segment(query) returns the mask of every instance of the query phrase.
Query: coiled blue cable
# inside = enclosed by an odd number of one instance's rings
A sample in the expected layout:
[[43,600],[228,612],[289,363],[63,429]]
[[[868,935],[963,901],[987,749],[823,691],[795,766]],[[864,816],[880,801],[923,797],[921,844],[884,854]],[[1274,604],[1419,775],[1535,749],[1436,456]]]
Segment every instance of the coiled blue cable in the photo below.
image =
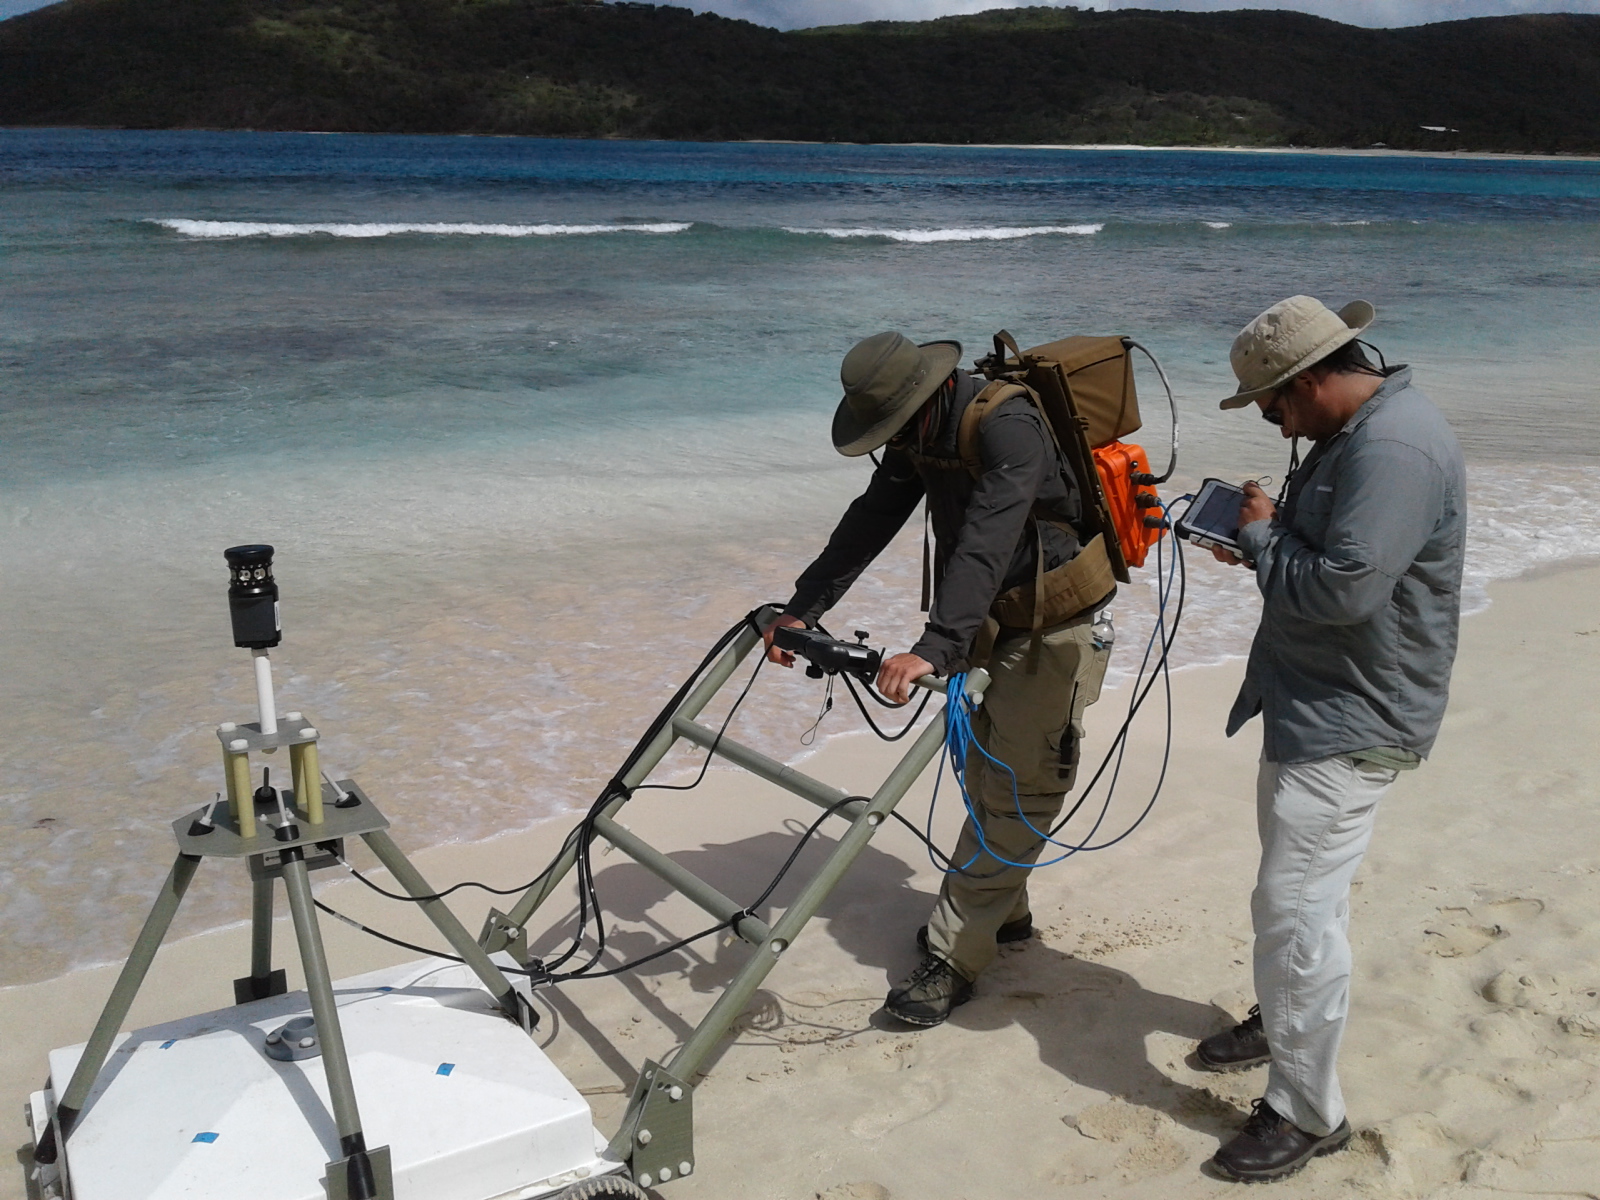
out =
[[[1022,809],[1015,773],[1009,766],[989,753],[979,740],[971,724],[975,707],[966,692],[966,673],[954,673],[949,680],[945,713],[946,727],[939,768],[928,813],[927,830],[930,861],[939,866],[932,853],[932,829],[939,788],[947,760],[961,792],[967,816],[981,848],[964,864],[943,866],[945,874],[965,873],[985,854],[1004,867],[1029,870],[1055,865],[1080,852],[1104,849],[1116,844],[1131,834],[1153,808],[1155,796],[1127,831],[1098,846],[1092,841],[1107,816],[1126,749],[1126,733],[1137,706],[1141,684],[1158,638],[1163,651],[1156,669],[1164,669],[1171,642],[1166,628],[1166,612],[1181,554],[1176,546],[1170,562],[1163,570],[1162,538],[1156,543],[1157,615],[1133,685],[1130,711],[1117,738],[1115,766],[1102,809],[1082,843],[1062,842],[1034,825]],[[989,762],[1010,777],[1013,804],[1018,817],[1041,842],[1056,846],[1065,852],[1044,862],[1024,863],[1009,860],[989,846],[966,781],[966,766],[973,747]],[[1160,505],[1163,515],[1169,511],[1169,505]]]

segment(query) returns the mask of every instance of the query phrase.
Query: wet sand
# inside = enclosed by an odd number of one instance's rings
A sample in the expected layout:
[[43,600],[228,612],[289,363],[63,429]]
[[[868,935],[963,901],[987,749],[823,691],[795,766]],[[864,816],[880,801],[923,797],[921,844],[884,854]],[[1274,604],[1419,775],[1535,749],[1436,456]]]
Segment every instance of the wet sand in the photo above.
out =
[[[1255,867],[1253,781],[1259,742],[1254,727],[1228,742],[1219,727],[1242,667],[1234,662],[1175,675],[1173,757],[1166,788],[1150,820],[1125,844],[1039,873],[1031,901],[1042,936],[1003,955],[947,1026],[916,1033],[893,1027],[877,1013],[885,988],[915,962],[912,934],[929,909],[939,877],[909,833],[887,825],[776,969],[696,1092],[698,1172],[664,1194],[703,1199],[864,1200],[1042,1195],[1145,1198],[1220,1195],[1235,1189],[1199,1169],[1262,1088],[1263,1070],[1218,1077],[1191,1068],[1193,1041],[1239,1016],[1250,1003],[1248,897]],[[1283,1197],[1592,1195],[1600,1169],[1600,929],[1600,853],[1591,834],[1600,727],[1591,683],[1600,667],[1600,567],[1588,563],[1492,586],[1493,606],[1466,621],[1450,711],[1433,759],[1391,791],[1352,903],[1357,975],[1341,1073],[1358,1135],[1352,1146],[1271,1189]],[[601,1130],[613,1130],[640,1060],[665,1057],[705,1010],[748,952],[719,941],[655,962],[633,977],[566,985],[544,1017],[549,1053],[590,1098]],[[816,811],[774,789],[719,771],[694,793],[642,793],[621,819],[735,897],[757,893]],[[42,1078],[46,1049],[83,1040],[114,976],[106,967],[0,992],[4,1135],[21,1144],[20,1101]],[[248,931],[237,926],[177,942],[162,953],[132,1018],[137,1025],[223,1005],[248,959]],[[620,952],[632,956],[705,920],[618,853],[595,859]],[[422,850],[416,860],[435,885],[473,875],[506,886],[535,873],[567,830],[562,820],[487,843]],[[808,772],[853,790],[870,790],[899,755],[869,738],[839,737],[807,763]],[[1139,723],[1110,828],[1121,828],[1149,795],[1164,730],[1154,702]],[[328,903],[389,932],[434,944],[410,911],[342,881],[320,893]],[[344,976],[409,957],[330,920],[324,927],[336,973]],[[1126,698],[1110,692],[1090,717],[1103,745]],[[469,891],[455,908],[474,929],[488,900]],[[904,802],[910,817],[926,812],[927,777]],[[957,814],[945,791],[938,831],[948,843]],[[22,1196],[19,1172],[0,1174],[0,1198]],[[563,895],[548,908],[558,929],[571,913]]]

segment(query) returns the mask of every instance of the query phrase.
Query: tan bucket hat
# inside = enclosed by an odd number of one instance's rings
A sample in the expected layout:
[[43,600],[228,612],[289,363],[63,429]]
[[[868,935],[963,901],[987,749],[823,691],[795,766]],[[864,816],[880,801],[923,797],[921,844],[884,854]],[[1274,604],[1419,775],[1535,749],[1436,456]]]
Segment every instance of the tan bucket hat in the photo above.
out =
[[836,411],[832,427],[832,443],[841,454],[852,457],[863,455],[883,446],[952,373],[961,360],[962,346],[956,341],[933,341],[919,346],[897,332],[883,332],[859,341],[844,358],[840,372],[844,395]]
[[1335,313],[1313,297],[1297,295],[1275,304],[1244,327],[1233,342],[1230,354],[1231,367],[1239,383],[1238,390],[1219,404],[1223,410],[1246,406],[1359,336],[1375,320],[1375,308],[1365,300],[1352,301]]

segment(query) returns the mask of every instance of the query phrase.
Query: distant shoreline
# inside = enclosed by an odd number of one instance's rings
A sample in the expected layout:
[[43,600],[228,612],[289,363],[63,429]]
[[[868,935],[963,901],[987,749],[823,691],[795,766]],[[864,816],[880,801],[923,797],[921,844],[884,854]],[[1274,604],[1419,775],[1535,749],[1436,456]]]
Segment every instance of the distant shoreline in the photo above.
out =
[[885,143],[813,142],[778,139],[743,139],[744,144],[803,145],[842,145],[1023,150],[1191,152],[1294,155],[1301,154],[1366,157],[1395,157],[1570,162],[1600,162],[1600,154],[1540,154],[1492,151],[1410,150],[1372,147],[1366,148],[1296,146],[1288,147],[1114,144],[1104,143],[941,143],[933,142]]
[[1095,151],[1196,152],[1276,155],[1310,155],[1566,162],[1600,162],[1600,154],[1541,154],[1497,151],[1437,150],[1296,146],[1267,147],[1255,146],[1148,145],[1128,143],[1001,143],[859,142],[759,138],[710,140],[658,138],[595,137],[558,137],[534,134],[515,134],[265,129],[222,127],[143,128],[85,125],[0,125],[0,134],[25,131],[66,131],[150,133],[250,133],[316,136],[401,137],[450,137],[504,140],[522,139],[550,141],[634,142],[644,144],[721,145],[795,145],[816,146],[1063,151]]

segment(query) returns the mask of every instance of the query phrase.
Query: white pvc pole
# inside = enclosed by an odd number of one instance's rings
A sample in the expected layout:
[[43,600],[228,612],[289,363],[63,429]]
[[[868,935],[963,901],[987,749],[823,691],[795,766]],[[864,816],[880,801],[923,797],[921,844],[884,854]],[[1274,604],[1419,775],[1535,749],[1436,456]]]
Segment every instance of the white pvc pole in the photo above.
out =
[[252,653],[254,661],[255,679],[261,730],[262,734],[275,734],[278,730],[270,660],[266,649],[253,649]]

